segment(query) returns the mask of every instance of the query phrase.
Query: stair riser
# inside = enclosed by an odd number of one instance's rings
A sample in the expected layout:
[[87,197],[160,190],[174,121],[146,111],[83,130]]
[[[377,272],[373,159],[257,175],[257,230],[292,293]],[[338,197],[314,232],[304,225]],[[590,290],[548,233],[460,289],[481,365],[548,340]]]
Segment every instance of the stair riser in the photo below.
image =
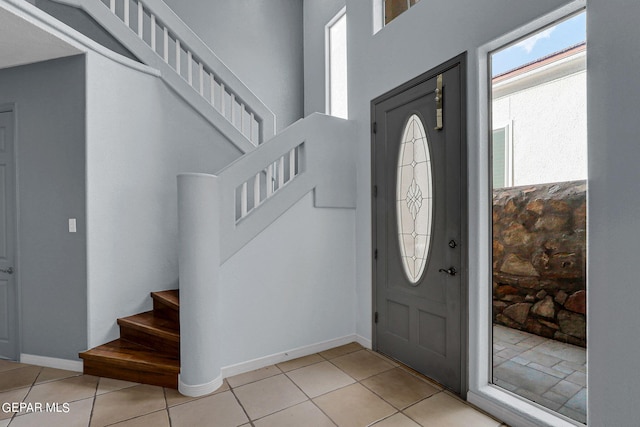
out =
[[177,374],[168,373],[152,372],[143,371],[138,369],[134,370],[111,365],[109,362],[89,360],[84,359],[84,374],[135,382],[154,385],[176,389],[178,388],[178,378]]
[[179,342],[169,340],[134,329],[126,325],[120,325],[120,335],[121,339],[151,348],[161,353],[171,357],[178,358],[180,357],[180,349]]
[[179,312],[173,308],[166,305],[161,302],[154,299],[153,302],[153,308],[155,316],[170,320],[177,323],[176,324],[179,329]]

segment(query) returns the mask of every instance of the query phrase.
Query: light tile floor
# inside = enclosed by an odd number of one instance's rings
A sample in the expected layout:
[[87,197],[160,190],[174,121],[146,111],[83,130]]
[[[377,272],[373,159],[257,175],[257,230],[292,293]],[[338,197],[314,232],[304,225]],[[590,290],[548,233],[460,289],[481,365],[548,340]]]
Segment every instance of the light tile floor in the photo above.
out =
[[[391,360],[352,343],[323,352],[229,378],[220,389],[210,395],[199,398],[183,397],[176,390],[84,375],[74,372],[0,361],[0,403],[59,403],[60,413],[30,412],[11,413],[0,410],[0,427],[88,427],[112,426],[127,427],[190,427],[211,426],[298,427],[317,426],[362,427],[366,426],[387,427],[446,426],[453,427],[499,427],[501,423],[475,409],[432,382]],[[63,403],[69,404],[66,414]]]
[[493,373],[494,383],[512,392],[582,423],[586,422],[586,400],[587,396],[586,379],[586,350],[581,347],[563,343],[499,325],[493,325]]

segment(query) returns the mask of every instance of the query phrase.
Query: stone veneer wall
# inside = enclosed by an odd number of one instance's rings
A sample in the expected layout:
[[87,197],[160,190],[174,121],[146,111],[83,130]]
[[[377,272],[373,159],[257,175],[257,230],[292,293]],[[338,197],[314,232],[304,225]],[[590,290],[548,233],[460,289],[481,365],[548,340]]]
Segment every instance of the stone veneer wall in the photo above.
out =
[[586,181],[573,181],[493,190],[493,322],[538,335],[581,346],[586,346]]

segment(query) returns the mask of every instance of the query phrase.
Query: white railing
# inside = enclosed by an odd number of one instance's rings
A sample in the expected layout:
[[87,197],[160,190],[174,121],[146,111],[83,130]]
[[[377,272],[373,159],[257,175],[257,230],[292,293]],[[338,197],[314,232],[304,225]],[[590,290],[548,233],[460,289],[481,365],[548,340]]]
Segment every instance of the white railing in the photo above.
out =
[[236,222],[239,222],[257,208],[268,199],[272,197],[286,185],[293,181],[301,172],[301,156],[303,152],[303,141],[300,144],[293,148],[273,162],[236,188]]
[[218,176],[203,174],[183,174],[178,177],[179,267],[179,276],[181,304],[181,371],[179,389],[184,395],[197,396],[209,393],[222,384],[220,355],[217,349],[221,348],[219,324],[215,319],[224,303],[217,297],[220,286],[220,266],[311,191],[314,191],[314,206],[321,208],[355,208],[355,141],[356,129],[354,123],[320,114],[314,114],[297,122],[257,149],[243,156],[221,171]]
[[225,135],[243,152],[249,152],[275,134],[275,116],[260,100],[162,0],[53,0],[60,3],[82,8],[137,57],[144,63],[160,70],[163,79],[179,94]]

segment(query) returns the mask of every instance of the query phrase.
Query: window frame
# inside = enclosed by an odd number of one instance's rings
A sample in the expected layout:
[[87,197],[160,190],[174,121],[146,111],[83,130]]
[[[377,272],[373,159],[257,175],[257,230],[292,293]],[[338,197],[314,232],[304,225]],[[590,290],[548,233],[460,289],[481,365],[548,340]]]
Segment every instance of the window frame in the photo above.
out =
[[504,186],[498,188],[508,188],[514,186],[514,169],[513,158],[514,154],[513,139],[513,123],[511,122],[499,124],[492,129],[491,144],[492,151],[491,156],[492,168],[492,172],[494,172],[493,168],[494,164],[493,153],[493,134],[498,131],[504,131],[505,137],[504,146]]
[[540,17],[519,28],[477,48],[476,53],[477,111],[475,128],[478,145],[469,155],[469,193],[472,197],[469,206],[469,218],[476,218],[477,231],[469,234],[469,277],[470,281],[468,315],[469,339],[467,401],[510,424],[531,427],[549,426],[562,427],[585,427],[583,424],[548,409],[493,384],[491,376],[492,344],[491,288],[492,268],[492,231],[491,176],[492,170],[490,157],[492,128],[491,105],[491,83],[490,54],[504,47],[565,19],[586,9],[586,0],[575,0],[546,15]]

